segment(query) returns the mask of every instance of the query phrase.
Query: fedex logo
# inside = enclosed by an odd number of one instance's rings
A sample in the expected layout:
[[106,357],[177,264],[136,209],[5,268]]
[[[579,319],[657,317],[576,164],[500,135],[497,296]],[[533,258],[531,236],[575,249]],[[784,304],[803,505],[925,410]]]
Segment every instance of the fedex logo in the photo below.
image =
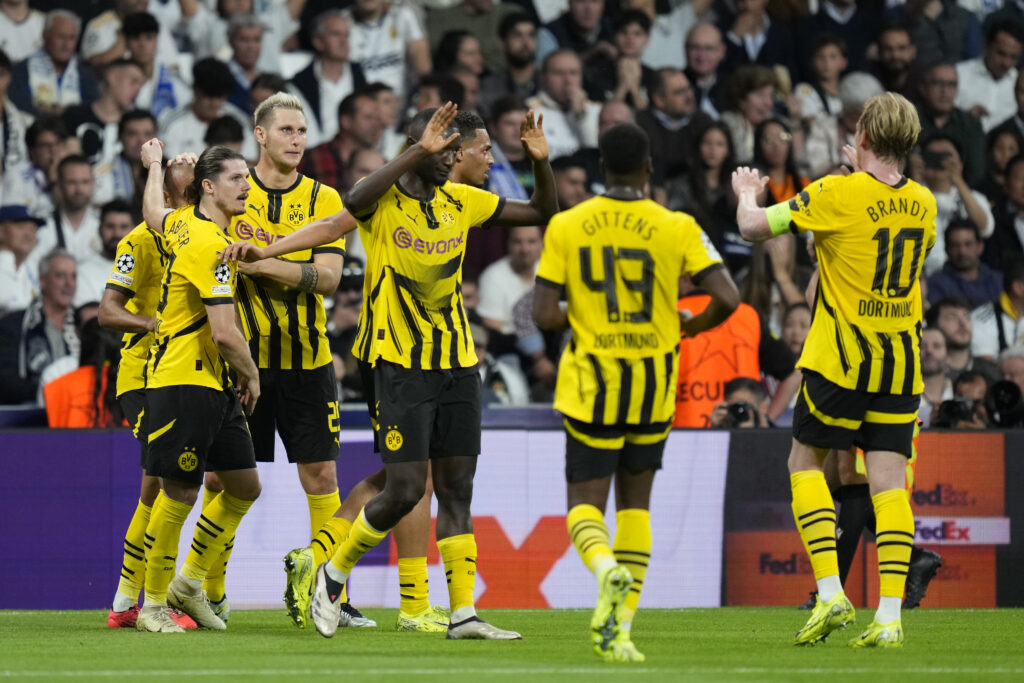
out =
[[770,553],[761,553],[759,556],[759,574],[786,575],[804,574],[810,572],[810,564],[808,559],[802,554],[792,553],[788,558],[782,559],[778,559]]
[[452,238],[444,240],[432,240],[428,241],[413,237],[411,233],[403,226],[399,226],[393,232],[392,238],[395,245],[402,249],[410,248],[417,252],[430,255],[434,253],[441,254],[454,250],[462,245],[465,233],[460,233],[457,238]]
[[921,506],[942,506],[946,507],[961,506],[967,506],[973,503],[974,499],[968,499],[968,490],[958,490],[948,484],[939,483],[931,490],[917,490],[912,493],[912,499],[915,504]]
[[254,228],[247,222],[243,220],[236,221],[234,229],[235,235],[240,239],[248,241],[254,238],[267,244],[271,244],[283,238],[284,236],[267,232],[261,227]]
[[959,526],[956,520],[946,520],[936,525],[926,526],[919,520],[915,520],[915,538],[924,541],[939,541],[969,543],[971,542],[970,533],[971,529],[967,526]]

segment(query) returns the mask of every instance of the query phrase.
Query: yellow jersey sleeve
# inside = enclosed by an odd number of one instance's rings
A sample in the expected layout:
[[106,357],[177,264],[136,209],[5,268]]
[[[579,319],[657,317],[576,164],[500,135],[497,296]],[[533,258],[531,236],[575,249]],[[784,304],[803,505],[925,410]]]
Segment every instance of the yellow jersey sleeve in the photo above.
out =
[[468,185],[459,185],[448,183],[445,188],[453,186],[462,190],[465,198],[461,200],[469,211],[469,226],[472,227],[484,225],[495,218],[499,211],[504,206],[505,200],[494,193],[476,188]]
[[839,220],[840,214],[844,206],[843,185],[844,176],[825,176],[807,186],[788,202],[792,231],[801,233],[809,231],[818,234],[826,234],[842,227],[843,221]]
[[[311,222],[339,213],[344,209],[340,196],[337,191],[328,187],[320,190],[321,195],[316,205],[316,213],[309,218]],[[346,247],[346,238],[343,236],[332,242],[312,248],[312,254],[329,253],[344,254]]]
[[709,272],[722,265],[722,258],[708,236],[690,215],[678,213],[683,225],[682,233],[683,267],[683,274],[689,275],[696,284]]
[[114,262],[106,283],[106,288],[122,293],[129,298],[134,298],[136,291],[136,268],[138,264],[135,243],[130,239],[132,235],[126,235],[119,243],[116,250]]
[[190,248],[182,250],[179,256],[182,260],[181,274],[198,292],[204,305],[233,304],[237,274],[235,262],[220,262],[218,255],[222,245],[212,241],[199,240]]
[[564,223],[561,219],[561,214],[556,214],[551,220],[545,233],[543,248],[538,267],[536,276],[538,280],[542,280],[563,289],[567,280],[567,271]]

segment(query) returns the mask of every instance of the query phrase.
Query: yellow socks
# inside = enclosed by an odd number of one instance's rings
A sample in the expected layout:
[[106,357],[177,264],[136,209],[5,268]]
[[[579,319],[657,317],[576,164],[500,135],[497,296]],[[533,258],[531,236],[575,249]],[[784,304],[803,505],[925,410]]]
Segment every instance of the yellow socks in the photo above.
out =
[[221,491],[214,491],[208,488],[204,485],[202,488],[203,495],[202,510],[205,510],[209,505],[216,497]]
[[570,538],[586,566],[597,577],[607,568],[616,564],[616,560],[610,547],[609,535],[602,512],[593,505],[585,504],[579,504],[569,510],[566,521]]
[[[206,576],[203,583],[203,589],[211,601],[219,602],[225,598],[226,567],[233,549],[234,539],[233,535],[223,550],[214,562]],[[204,512],[220,492],[211,490],[204,485],[203,490],[203,508]]]
[[306,494],[310,516],[311,537],[315,538],[317,534],[328,520],[332,519],[341,506],[341,501],[339,492],[336,488],[333,492],[321,495]]
[[876,518],[876,543],[880,577],[880,596],[902,598],[914,537],[914,521],[906,489],[893,489],[878,494],[872,497]]
[[365,511],[361,510],[350,531],[349,535],[339,546],[325,569],[333,580],[344,583],[351,572],[354,565],[361,557],[383,540],[387,536],[388,530],[380,531],[373,528],[366,520]]
[[836,515],[833,501],[822,471],[808,470],[791,474],[792,507],[797,527],[812,566],[816,580],[839,574],[836,549]]
[[474,534],[463,534],[438,540],[437,543],[445,568],[448,585],[453,624],[470,616],[475,615],[474,604],[474,592],[477,552]]
[[310,547],[314,554],[314,562],[316,567],[333,556],[340,544],[349,536],[353,523],[342,517],[330,517],[314,535]]
[[617,512],[617,528],[614,544],[614,557],[618,564],[627,568],[631,573],[633,580],[630,591],[625,600],[622,621],[631,623],[637,608],[649,562],[652,543],[650,517],[650,511],[642,509],[624,509]]
[[191,509],[190,505],[170,499],[161,491],[150,515],[150,520],[145,533],[146,562],[145,579],[145,605],[161,605],[166,603],[167,587],[173,577],[181,529]]
[[400,612],[409,615],[416,615],[430,608],[429,597],[427,562],[427,557],[417,557],[415,558],[398,558],[398,568],[400,587]]
[[238,499],[222,491],[204,509],[197,522],[190,552],[181,570],[182,577],[202,581],[225,549],[233,541],[235,532],[240,521],[254,502]]
[[145,534],[152,512],[152,508],[144,504],[140,499],[135,510],[124,539],[124,549],[122,569],[117,591],[119,595],[130,600],[133,605],[137,602],[144,581],[146,564],[145,555]]

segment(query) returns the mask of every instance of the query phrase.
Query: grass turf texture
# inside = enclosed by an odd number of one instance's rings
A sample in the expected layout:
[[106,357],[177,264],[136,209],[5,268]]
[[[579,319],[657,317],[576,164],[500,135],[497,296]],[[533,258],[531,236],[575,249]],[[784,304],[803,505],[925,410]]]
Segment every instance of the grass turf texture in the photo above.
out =
[[106,611],[0,611],[0,678],[100,680],[183,680],[188,676],[212,676],[229,680],[269,680],[331,678],[337,680],[463,680],[558,681],[613,680],[816,681],[829,674],[841,674],[844,680],[915,681],[1021,680],[1024,676],[1024,610],[917,610],[903,614],[907,643],[903,650],[854,651],[845,644],[869,624],[873,611],[859,610],[857,624],[813,648],[792,647],[791,638],[809,614],[792,608],[724,608],[677,610],[641,610],[632,636],[648,661],[639,665],[605,664],[590,652],[587,638],[588,610],[487,610],[482,615],[499,626],[522,632],[523,642],[446,641],[442,635],[393,632],[396,610],[364,610],[381,624],[377,629],[342,629],[329,641],[310,630],[296,630],[282,611],[233,611],[226,633],[151,634],[105,628]]

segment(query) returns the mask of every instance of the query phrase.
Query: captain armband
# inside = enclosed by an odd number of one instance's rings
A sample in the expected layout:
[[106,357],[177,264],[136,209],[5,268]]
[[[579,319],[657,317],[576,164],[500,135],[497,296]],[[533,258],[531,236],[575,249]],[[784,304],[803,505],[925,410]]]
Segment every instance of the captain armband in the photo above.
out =
[[781,202],[767,208],[766,211],[768,223],[772,234],[776,236],[780,235],[791,230],[791,210],[789,202]]

